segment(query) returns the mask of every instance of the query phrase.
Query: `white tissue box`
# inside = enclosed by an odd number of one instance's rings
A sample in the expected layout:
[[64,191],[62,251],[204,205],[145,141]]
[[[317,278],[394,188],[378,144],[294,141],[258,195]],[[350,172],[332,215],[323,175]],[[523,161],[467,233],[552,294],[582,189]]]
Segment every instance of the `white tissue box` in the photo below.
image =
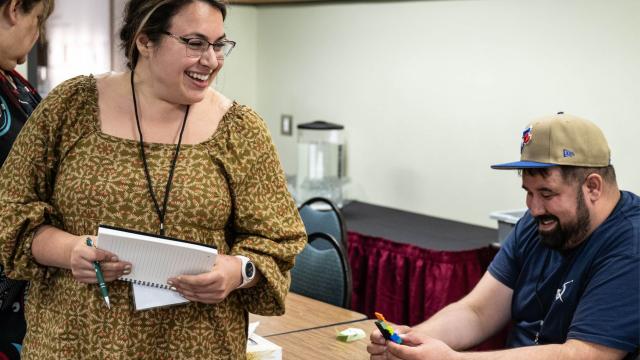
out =
[[256,334],[252,334],[248,339],[247,344],[247,360],[282,360],[282,347]]

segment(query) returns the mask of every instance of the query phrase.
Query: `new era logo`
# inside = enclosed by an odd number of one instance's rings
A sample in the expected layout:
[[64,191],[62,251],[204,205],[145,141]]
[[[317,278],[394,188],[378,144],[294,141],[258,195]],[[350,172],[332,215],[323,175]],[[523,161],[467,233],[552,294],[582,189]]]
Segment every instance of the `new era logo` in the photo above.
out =
[[567,149],[563,149],[563,156],[564,158],[573,157],[575,156],[575,154],[574,152]]

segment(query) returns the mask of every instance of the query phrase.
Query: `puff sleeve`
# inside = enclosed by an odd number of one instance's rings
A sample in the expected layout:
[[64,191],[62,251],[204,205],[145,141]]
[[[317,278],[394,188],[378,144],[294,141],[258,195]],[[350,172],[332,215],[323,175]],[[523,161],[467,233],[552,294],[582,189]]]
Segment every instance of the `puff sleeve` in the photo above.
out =
[[51,224],[59,227],[61,223],[59,215],[52,203],[52,197],[58,164],[63,156],[65,145],[75,140],[77,135],[69,121],[74,115],[74,111],[68,105],[73,102],[78,104],[78,99],[73,97],[74,93],[80,92],[87,81],[87,77],[79,77],[68,81],[58,87],[45,98],[34,111],[17,138],[7,159],[0,171],[0,260],[8,277],[15,279],[40,280],[47,278],[56,269],[39,265],[32,256],[31,247],[34,233],[38,227],[44,224]]
[[249,257],[265,278],[252,288],[238,290],[243,306],[250,312],[263,315],[279,315],[284,313],[284,299],[288,291],[290,283],[289,270],[293,267],[295,256],[302,251],[306,243],[306,233],[295,204],[288,191],[284,174],[276,150],[264,121],[254,111],[242,106],[237,112],[226,134],[227,138],[220,152],[226,153],[224,161],[233,203],[232,235],[233,239],[231,250],[232,255],[241,255]]

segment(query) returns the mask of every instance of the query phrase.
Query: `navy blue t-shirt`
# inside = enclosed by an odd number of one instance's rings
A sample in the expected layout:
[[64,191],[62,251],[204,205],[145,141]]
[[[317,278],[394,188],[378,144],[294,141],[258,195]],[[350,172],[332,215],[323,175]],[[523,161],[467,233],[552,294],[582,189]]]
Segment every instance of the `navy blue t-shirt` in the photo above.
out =
[[520,219],[489,267],[488,271],[498,280],[513,290],[511,310],[513,326],[506,346],[515,347],[534,345],[534,339],[539,331],[539,344],[563,343],[568,339],[577,339],[633,353],[637,351],[640,340],[640,197],[629,192],[622,191],[620,200],[611,214],[585,241],[575,248],[564,252],[549,249],[540,243],[535,219],[528,212]]

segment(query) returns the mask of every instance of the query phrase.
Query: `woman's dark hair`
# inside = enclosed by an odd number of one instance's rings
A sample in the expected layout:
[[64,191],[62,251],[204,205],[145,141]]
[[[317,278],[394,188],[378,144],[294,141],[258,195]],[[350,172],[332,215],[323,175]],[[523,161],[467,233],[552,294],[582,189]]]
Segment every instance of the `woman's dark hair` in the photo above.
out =
[[141,34],[145,34],[151,42],[157,42],[165,30],[167,31],[171,20],[182,8],[196,1],[201,1],[210,5],[218,9],[222,13],[223,21],[226,17],[226,6],[225,2],[218,0],[130,0],[127,4],[124,12],[123,25],[120,31],[121,46],[127,58],[127,65],[129,69],[133,70],[138,62],[139,54],[136,44],[136,38]]

